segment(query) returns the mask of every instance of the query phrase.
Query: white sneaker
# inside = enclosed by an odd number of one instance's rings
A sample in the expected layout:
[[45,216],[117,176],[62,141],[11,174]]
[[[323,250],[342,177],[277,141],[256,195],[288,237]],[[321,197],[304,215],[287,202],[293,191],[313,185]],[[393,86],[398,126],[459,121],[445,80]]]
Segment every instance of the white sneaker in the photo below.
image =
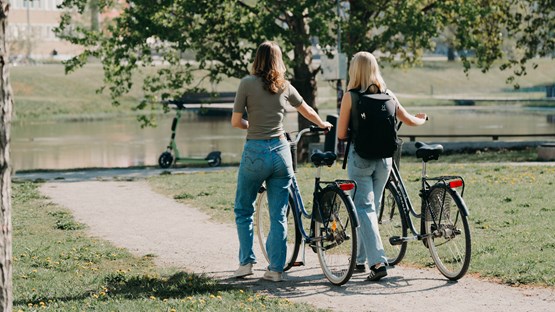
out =
[[240,265],[238,269],[236,270],[232,276],[236,278],[240,278],[245,277],[251,275],[253,275],[252,266],[254,265],[251,263],[249,263],[245,265]]
[[276,272],[268,270],[267,269],[263,276],[263,279],[275,282],[279,282],[283,280],[283,273],[281,272]]

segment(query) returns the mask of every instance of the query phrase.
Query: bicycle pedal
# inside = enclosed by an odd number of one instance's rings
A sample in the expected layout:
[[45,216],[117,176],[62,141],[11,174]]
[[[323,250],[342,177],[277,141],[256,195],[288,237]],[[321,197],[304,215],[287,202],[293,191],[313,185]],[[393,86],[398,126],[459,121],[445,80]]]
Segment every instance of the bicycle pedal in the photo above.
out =
[[316,253],[317,253],[317,247],[313,245],[309,245],[313,252]]
[[302,261],[296,261],[291,265],[295,267],[301,266],[304,266],[304,262]]
[[402,238],[398,236],[393,236],[389,238],[389,241],[391,245],[400,245],[404,242]]

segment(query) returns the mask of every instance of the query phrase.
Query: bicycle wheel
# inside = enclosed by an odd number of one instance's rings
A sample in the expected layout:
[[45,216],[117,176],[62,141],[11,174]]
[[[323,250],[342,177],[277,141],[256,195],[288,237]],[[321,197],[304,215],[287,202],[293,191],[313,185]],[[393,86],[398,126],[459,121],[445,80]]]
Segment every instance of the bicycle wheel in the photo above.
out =
[[407,247],[407,242],[405,241],[400,244],[392,245],[389,239],[392,237],[407,237],[407,227],[405,219],[403,218],[401,200],[398,189],[392,184],[388,183],[385,187],[378,215],[379,230],[388,264],[393,265],[398,264],[404,257]]
[[[255,216],[256,232],[261,249],[265,258],[269,264],[269,259],[266,248],[266,242],[270,229],[270,217],[267,196],[267,192],[263,187],[258,195],[255,206],[256,208]],[[301,234],[296,225],[296,216],[293,210],[293,202],[290,196],[287,211],[287,253],[284,271],[289,270],[294,264],[297,258],[299,252],[301,241]]]
[[320,264],[324,274],[329,281],[336,285],[343,285],[349,280],[353,273],[355,267],[357,243],[356,228],[354,206],[351,199],[342,191],[336,188],[331,187],[324,189],[320,195],[319,204],[322,215],[315,218],[314,237],[319,240],[316,244],[316,248]]
[[465,203],[458,193],[445,185],[437,184],[431,188],[427,201],[427,207],[425,216],[425,232],[434,234],[427,238],[429,251],[439,271],[446,277],[451,280],[458,280],[465,274],[468,269],[471,257],[471,237],[468,223]]

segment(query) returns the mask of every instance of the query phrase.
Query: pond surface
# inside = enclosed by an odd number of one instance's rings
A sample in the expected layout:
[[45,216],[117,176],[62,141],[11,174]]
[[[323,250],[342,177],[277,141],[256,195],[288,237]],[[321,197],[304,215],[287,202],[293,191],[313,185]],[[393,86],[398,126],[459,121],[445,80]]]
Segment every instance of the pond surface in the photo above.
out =
[[[158,128],[141,128],[135,117],[77,122],[48,122],[28,124],[16,123],[12,124],[11,156],[12,165],[16,170],[124,167],[157,165],[158,158],[170,141],[172,120],[175,115],[171,112],[158,118]],[[452,107],[436,108],[409,108],[410,113],[425,112],[431,117],[425,126],[417,127],[402,127],[400,134],[422,135],[431,134],[492,134],[555,134],[555,123],[548,121],[548,115],[555,115],[555,109],[532,109],[489,107]],[[221,150],[223,163],[239,162],[246,132],[231,127],[229,117],[201,117],[192,112],[186,112],[178,124],[176,136],[177,145],[182,156],[192,156],[204,158],[210,151]],[[285,127],[287,131],[297,130],[297,113],[289,113],[286,118]],[[491,141],[491,138],[440,138],[433,141]],[[503,138],[500,140],[555,140],[555,137]],[[336,115],[336,111],[320,111],[321,116]],[[430,137],[421,140],[431,141]]]

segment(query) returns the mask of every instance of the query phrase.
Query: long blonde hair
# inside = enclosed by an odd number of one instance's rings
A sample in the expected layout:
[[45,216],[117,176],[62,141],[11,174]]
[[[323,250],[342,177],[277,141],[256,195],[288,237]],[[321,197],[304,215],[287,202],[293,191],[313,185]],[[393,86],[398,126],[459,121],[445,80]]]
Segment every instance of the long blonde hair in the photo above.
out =
[[[367,90],[373,84],[377,85],[381,92],[385,92],[387,88],[384,80],[381,74],[376,58],[369,52],[362,51],[355,54],[350,62],[348,90],[355,89],[359,89],[363,92]],[[370,92],[375,93],[376,91],[374,86]]]
[[258,47],[252,69],[251,74],[262,78],[264,89],[274,94],[281,90],[285,87],[285,75],[286,69],[282,57],[282,53],[279,47],[275,42],[269,41],[265,41]]

